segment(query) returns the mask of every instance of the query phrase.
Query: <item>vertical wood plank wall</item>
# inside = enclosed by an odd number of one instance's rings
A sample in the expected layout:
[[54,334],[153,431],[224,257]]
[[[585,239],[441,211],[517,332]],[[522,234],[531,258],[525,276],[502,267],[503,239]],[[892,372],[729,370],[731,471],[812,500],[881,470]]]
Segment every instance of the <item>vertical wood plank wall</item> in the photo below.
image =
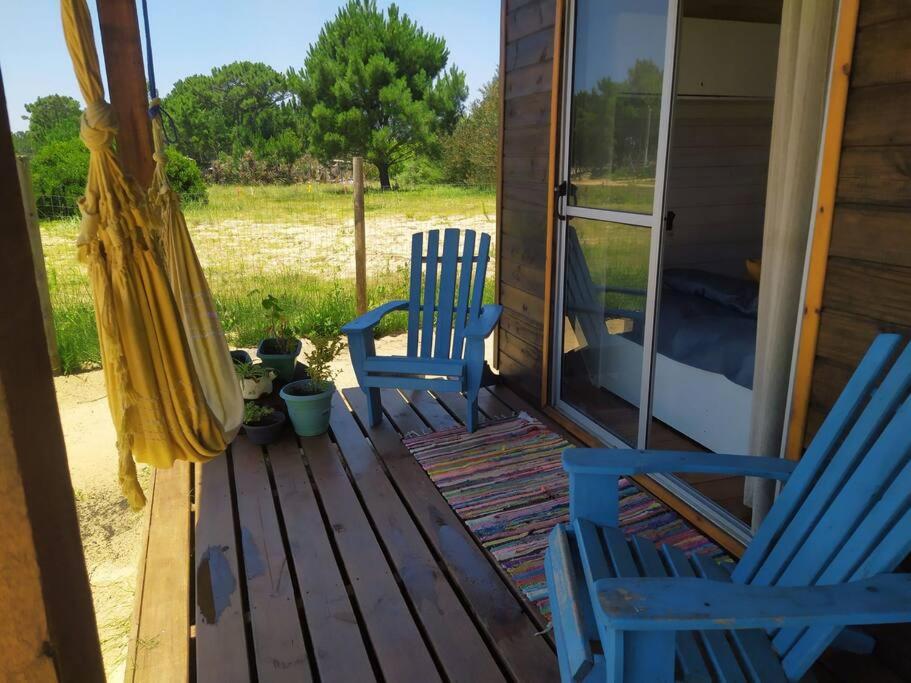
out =
[[911,4],[904,0],[881,0],[861,3],[848,100],[834,217],[807,423],[806,442],[811,439],[873,337],[880,331],[911,331],[911,116]]
[[499,333],[498,364],[500,372],[513,386],[535,400],[540,398],[544,317],[544,293],[548,184],[548,149],[554,37],[555,0],[506,0],[505,64],[502,68],[504,103],[501,212],[499,216],[500,230],[498,279],[500,302],[504,307]]

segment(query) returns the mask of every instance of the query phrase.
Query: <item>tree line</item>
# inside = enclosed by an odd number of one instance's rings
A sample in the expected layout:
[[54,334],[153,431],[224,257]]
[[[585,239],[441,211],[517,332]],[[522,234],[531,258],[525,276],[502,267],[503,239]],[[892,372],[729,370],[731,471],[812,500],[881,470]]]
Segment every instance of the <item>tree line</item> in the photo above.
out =
[[[450,182],[493,185],[498,124],[498,85],[495,77],[483,87],[480,97],[469,105],[465,74],[453,65],[444,39],[424,30],[394,4],[382,12],[374,0],[349,0],[323,28],[303,59],[303,66],[283,73],[263,63],[240,61],[214,68],[209,74],[192,75],[177,81],[162,101],[174,165],[189,179],[195,166],[208,182],[241,183],[282,183],[324,178],[335,161],[364,156],[384,190],[396,180],[403,183]],[[15,138],[18,151],[32,154],[37,193],[67,194],[74,178],[84,185],[88,155],[78,138],[80,104],[71,98],[53,94],[28,105],[29,129]]]

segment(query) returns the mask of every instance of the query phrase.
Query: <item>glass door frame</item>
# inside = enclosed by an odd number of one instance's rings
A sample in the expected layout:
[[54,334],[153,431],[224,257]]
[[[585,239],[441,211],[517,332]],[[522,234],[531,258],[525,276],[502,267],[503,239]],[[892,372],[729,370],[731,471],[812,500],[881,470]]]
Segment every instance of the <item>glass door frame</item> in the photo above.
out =
[[[556,222],[555,279],[552,336],[552,355],[549,402],[588,431],[610,445],[626,448],[631,446],[562,399],[560,392],[562,375],[563,329],[562,321],[564,316],[565,238],[569,218],[591,219],[650,229],[649,260],[643,335],[643,362],[640,393],[637,442],[633,447],[642,449],[646,447],[652,407],[652,370],[654,362],[654,343],[661,251],[664,228],[664,205],[676,62],[676,46],[679,29],[679,0],[668,0],[667,24],[660,110],[654,196],[651,215],[612,210],[570,206],[565,197],[559,202]],[[576,0],[568,0],[566,8],[561,119],[561,148],[558,176],[559,180],[569,182],[571,118],[576,11]]]
[[[636,449],[647,449],[652,416],[653,370],[656,356],[655,325],[659,311],[659,287],[665,223],[666,183],[677,64],[677,46],[680,32],[682,0],[668,0],[667,28],[654,197],[651,215],[569,206],[566,197],[558,198],[555,222],[554,294],[551,339],[550,383],[548,401],[561,413],[607,445],[622,448],[631,448],[629,444],[560,397],[564,335],[565,238],[569,217],[618,223],[650,229],[650,246],[643,343],[643,358]],[[747,545],[752,537],[750,528],[726,510],[673,475],[653,474],[647,476],[738,542]],[[559,165],[557,171],[558,182],[569,181],[571,117],[576,9],[576,0],[567,0],[564,30],[563,73]]]

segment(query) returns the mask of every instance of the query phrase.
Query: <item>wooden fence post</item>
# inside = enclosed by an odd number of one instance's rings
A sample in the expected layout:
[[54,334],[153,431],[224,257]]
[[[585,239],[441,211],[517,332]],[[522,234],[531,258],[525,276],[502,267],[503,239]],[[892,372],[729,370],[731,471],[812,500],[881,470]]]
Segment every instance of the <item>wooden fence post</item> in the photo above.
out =
[[364,205],[364,180],[363,157],[353,157],[354,199],[355,252],[356,303],[357,315],[367,312],[366,251]]
[[62,372],[62,368],[58,350],[49,293],[48,281],[41,239],[36,202],[33,190],[31,173],[28,157],[21,155],[16,155],[17,169],[30,245],[34,264],[35,281],[37,286],[49,358],[54,375],[58,375]]

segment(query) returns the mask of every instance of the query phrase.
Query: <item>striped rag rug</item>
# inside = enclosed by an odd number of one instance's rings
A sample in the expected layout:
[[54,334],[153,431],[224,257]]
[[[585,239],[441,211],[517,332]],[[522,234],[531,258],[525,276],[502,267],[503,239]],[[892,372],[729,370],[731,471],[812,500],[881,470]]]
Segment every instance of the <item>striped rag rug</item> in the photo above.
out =
[[[553,526],[568,520],[568,481],[561,465],[561,452],[569,443],[526,414],[521,413],[515,417],[486,424],[474,433],[467,433],[463,426],[423,435],[406,436],[404,443],[472,533],[493,556],[532,603],[546,616],[549,610],[543,563],[549,533]],[[637,534],[655,542],[672,544],[687,552],[723,557],[724,551],[692,527],[670,509],[626,479],[619,479],[620,526],[627,535]]]

